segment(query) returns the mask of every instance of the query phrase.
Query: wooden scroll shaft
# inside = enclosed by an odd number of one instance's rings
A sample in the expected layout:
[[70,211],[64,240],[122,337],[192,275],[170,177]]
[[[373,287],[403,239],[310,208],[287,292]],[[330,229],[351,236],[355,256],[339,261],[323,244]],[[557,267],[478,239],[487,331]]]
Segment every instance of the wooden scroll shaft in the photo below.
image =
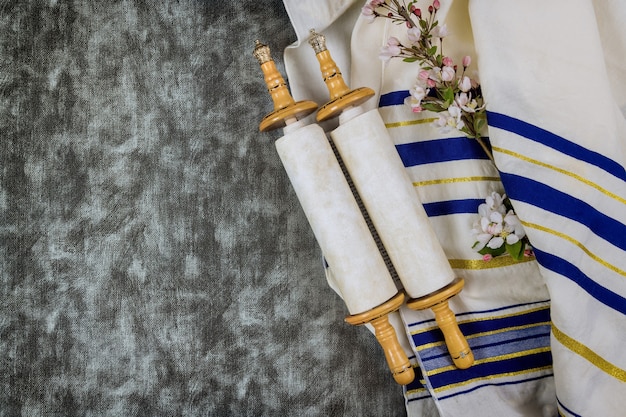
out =
[[413,310],[422,310],[428,308],[432,310],[435,315],[435,319],[444,336],[445,341],[449,352],[456,367],[460,369],[468,369],[474,362],[474,356],[465,337],[459,328],[454,314],[447,303],[449,299],[460,292],[464,285],[464,280],[458,277],[454,282],[434,293],[420,298],[409,300],[406,305]]
[[384,352],[389,367],[396,382],[401,385],[406,385],[413,381],[415,377],[415,373],[404,350],[400,344],[395,330],[389,321],[388,314],[395,311],[400,308],[404,301],[404,293],[400,292],[387,302],[373,309],[363,313],[346,317],[345,321],[353,325],[360,325],[369,323],[374,327],[375,335]]

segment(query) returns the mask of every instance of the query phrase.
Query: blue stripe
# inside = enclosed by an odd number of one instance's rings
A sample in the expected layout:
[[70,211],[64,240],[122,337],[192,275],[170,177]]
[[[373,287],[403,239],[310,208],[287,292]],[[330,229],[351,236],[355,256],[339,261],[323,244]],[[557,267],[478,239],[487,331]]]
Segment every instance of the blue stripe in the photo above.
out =
[[[381,95],[379,101],[379,107],[382,107],[398,105],[403,105],[406,97],[410,96],[410,90],[399,90],[395,91]],[[430,89],[428,93],[428,97],[437,97],[437,93],[436,89]]]
[[[544,339],[550,336],[551,329],[549,324],[537,326],[523,329],[512,330],[500,333],[471,338],[468,342],[473,350],[477,352],[481,350],[490,352],[488,356],[499,355],[509,353],[508,349],[516,349],[511,346],[525,346],[517,350],[526,350],[537,347],[549,345],[549,340]],[[430,348],[419,351],[423,361],[433,360],[442,357],[448,357],[447,347],[441,345],[437,345]],[[430,370],[434,366],[429,366]]]
[[508,196],[513,200],[522,201],[535,206],[573,220],[588,227],[593,233],[622,250],[626,250],[626,226],[599,211],[589,204],[583,201],[536,181],[509,173],[501,173],[500,177]]
[[575,417],[582,417],[581,415],[577,414],[572,411],[562,403],[560,399],[557,396],[557,402],[559,406],[569,414],[570,414]]
[[[419,367],[414,368],[415,374],[415,379],[410,383],[405,386],[407,391],[421,389],[425,389],[425,387],[420,381],[423,377],[421,371]],[[418,396],[411,399],[413,401],[414,401],[426,398],[431,397],[431,396],[428,390],[426,390]]]
[[538,380],[550,377],[553,377],[553,373],[549,373],[547,374],[531,378],[520,380],[497,383],[490,382],[473,387],[470,389],[462,391],[458,391],[452,394],[438,397],[439,400],[443,400],[449,398],[459,395],[466,394],[481,388],[489,386],[503,386],[519,384]]
[[410,95],[409,90],[403,90],[399,91],[395,91],[381,95],[379,101],[379,107],[383,107],[404,104],[404,99]]
[[[489,126],[505,130],[550,147],[572,157],[588,163],[598,167],[618,178],[626,182],[626,170],[621,164],[601,154],[583,147],[562,137],[518,119],[498,113],[492,112],[487,112],[487,118]],[[604,138],[597,138],[598,141]]]
[[465,199],[463,200],[452,200],[428,203],[423,204],[425,210],[428,216],[432,217],[444,215],[459,214],[476,214],[480,204],[484,203],[485,199]]
[[429,381],[434,388],[458,383],[477,378],[482,378],[494,375],[518,372],[535,368],[548,366],[552,366],[552,356],[550,351],[548,351],[502,360],[472,365],[470,368],[463,370],[454,369],[450,371],[430,376]]
[[[543,348],[543,349],[550,349],[550,326],[541,326],[541,333],[526,337],[527,338],[520,337],[509,340],[501,340],[506,337],[517,335],[524,334],[524,331],[507,332],[499,335],[501,339],[488,346],[476,346],[476,339],[472,339],[468,340],[476,361],[483,359],[490,358]],[[452,365],[452,361],[445,345],[438,346],[439,349],[425,352],[419,352],[423,356],[422,361],[424,368],[428,371],[439,369]],[[438,355],[426,357],[425,356],[434,353]],[[489,339],[486,335],[483,339]]]
[[[396,146],[397,151],[405,167],[434,163],[473,159],[488,159],[488,157],[480,146],[476,140],[465,137],[450,138],[413,142]],[[482,138],[486,141],[489,138]]]
[[578,267],[561,258],[533,247],[538,263],[547,269],[566,277],[573,281],[588,293],[592,297],[611,308],[626,315],[626,299],[620,295],[611,291],[594,281],[588,276],[581,271]]
[[[456,317],[478,314],[482,314],[499,312],[520,307],[533,306],[539,304],[545,304],[550,302],[549,298],[548,300],[542,300],[534,302],[528,303],[521,303],[513,305],[501,307],[485,310],[475,311],[471,311],[456,313]],[[429,319],[409,324],[408,327],[420,325],[426,323],[435,323],[435,319]]]
[[[479,333],[489,332],[500,329],[550,321],[550,311],[548,306],[539,310],[512,316],[473,321],[459,324],[459,328],[463,334],[467,336]],[[413,335],[413,339],[416,346],[422,345],[435,342],[442,341],[443,337],[440,330],[436,328],[433,330]]]

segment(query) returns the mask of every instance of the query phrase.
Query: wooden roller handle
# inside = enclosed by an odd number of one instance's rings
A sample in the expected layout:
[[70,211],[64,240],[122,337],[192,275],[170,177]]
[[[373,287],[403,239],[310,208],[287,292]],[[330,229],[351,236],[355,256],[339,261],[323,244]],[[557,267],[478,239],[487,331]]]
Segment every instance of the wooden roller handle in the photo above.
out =
[[390,323],[387,315],[371,320],[370,324],[375,328],[375,336],[383,349],[389,367],[396,382],[402,385],[406,385],[414,380],[415,374],[406,354],[400,344],[395,331],[393,327]]
[[443,333],[448,350],[457,368],[462,369],[467,369],[474,363],[474,356],[465,337],[462,333],[459,328],[454,314],[448,306],[448,301],[444,301],[431,307],[435,315],[436,322]]

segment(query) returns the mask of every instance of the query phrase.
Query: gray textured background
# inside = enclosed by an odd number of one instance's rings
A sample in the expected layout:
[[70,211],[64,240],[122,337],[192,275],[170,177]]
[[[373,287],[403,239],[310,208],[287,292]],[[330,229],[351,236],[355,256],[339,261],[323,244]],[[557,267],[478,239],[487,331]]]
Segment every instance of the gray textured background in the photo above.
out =
[[251,54],[256,37],[270,44],[282,71],[282,49],[296,39],[281,1],[227,2],[190,0],[176,1],[0,1],[0,149],[1,161],[0,182],[0,416],[144,415],[277,416],[392,416],[404,414],[403,395],[387,372],[382,353],[367,330],[342,323],[347,309],[325,283],[318,249],[272,145],[281,133],[258,134],[258,121],[272,109],[258,65]]

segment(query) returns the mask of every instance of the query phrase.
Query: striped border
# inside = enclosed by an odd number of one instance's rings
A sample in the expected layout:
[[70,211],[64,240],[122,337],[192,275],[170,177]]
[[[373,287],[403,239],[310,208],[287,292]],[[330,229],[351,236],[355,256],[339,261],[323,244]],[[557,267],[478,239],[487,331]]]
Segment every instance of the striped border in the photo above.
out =
[[550,312],[549,301],[523,304],[478,312],[466,312],[457,315],[459,327],[467,339],[475,355],[475,364],[466,370],[459,370],[453,364],[447,350],[443,336],[434,320],[427,320],[408,325],[413,347],[419,354],[423,371],[434,394],[440,400],[456,396],[488,386],[507,385],[525,382],[552,376],[552,358],[550,348]]
[[[412,142],[395,146],[405,167],[434,163],[460,160],[477,159],[488,160],[488,157],[476,140],[465,137],[453,137],[416,142]],[[484,138],[486,142],[488,138]]]
[[494,112],[487,112],[487,120],[490,127],[495,127],[515,134],[549,147],[571,157],[595,166],[620,179],[626,182],[626,171],[624,167],[617,162],[599,153],[587,149],[577,144],[543,129],[518,119],[502,114]]

